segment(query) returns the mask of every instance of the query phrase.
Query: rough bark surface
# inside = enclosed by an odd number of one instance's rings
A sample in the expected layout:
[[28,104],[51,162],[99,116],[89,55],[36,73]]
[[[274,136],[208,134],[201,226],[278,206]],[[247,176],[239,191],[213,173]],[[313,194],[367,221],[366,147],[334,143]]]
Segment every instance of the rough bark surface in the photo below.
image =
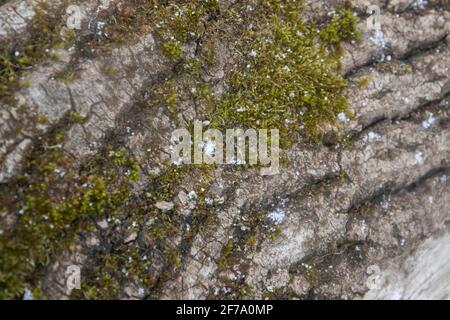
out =
[[[56,299],[101,298],[140,299],[293,299],[450,299],[450,6],[448,1],[310,1],[300,16],[306,21],[325,21],[334,9],[344,5],[358,16],[357,28],[361,38],[342,43],[340,50],[341,73],[348,82],[346,95],[350,112],[331,123],[321,124],[318,142],[300,133],[283,151],[280,175],[260,176],[260,168],[227,166],[174,169],[170,162],[171,133],[176,127],[188,126],[194,119],[209,120],[206,99],[195,93],[206,83],[213,97],[222,97],[231,91],[227,76],[249,55],[239,52],[240,29],[259,1],[219,1],[219,10],[201,22],[203,27],[180,47],[185,57],[207,56],[206,47],[215,49],[211,61],[202,65],[196,80],[180,70],[182,63],[166,54],[164,39],[152,22],[132,27],[121,41],[112,41],[100,22],[114,15],[118,26],[125,21],[116,16],[128,11],[123,1],[93,0],[75,3],[82,9],[82,27],[73,46],[56,45],[47,49],[58,58],[45,57],[28,66],[7,95],[0,97],[0,124],[1,242],[16,241],[12,232],[32,210],[36,220],[49,207],[37,203],[37,192],[59,205],[72,196],[82,198],[88,193],[82,189],[98,171],[109,172],[103,159],[116,150],[124,150],[134,159],[133,166],[118,169],[105,188],[118,188],[128,184],[127,198],[112,209],[109,205],[94,214],[61,221],[61,234],[50,233],[48,252],[22,271],[21,283],[9,290],[4,279],[16,276],[13,270],[2,270],[0,290],[5,290],[4,298],[43,296]],[[36,22],[36,0],[10,0],[0,5],[0,45],[14,55],[18,48],[17,39],[35,36],[29,26]],[[381,8],[381,31],[368,30],[366,9],[371,3]],[[81,290],[67,287],[67,267],[75,265],[81,267]],[[235,7],[242,12],[242,25],[230,25],[224,13]],[[0,259],[19,251],[4,244]],[[136,169],[139,177],[123,183],[131,168]],[[35,254],[26,237],[19,249]],[[57,149],[62,160],[48,160],[48,153]],[[66,1],[43,1],[54,6],[67,6]],[[173,90],[177,95],[175,111],[170,100]],[[98,207],[94,199],[88,206]]]

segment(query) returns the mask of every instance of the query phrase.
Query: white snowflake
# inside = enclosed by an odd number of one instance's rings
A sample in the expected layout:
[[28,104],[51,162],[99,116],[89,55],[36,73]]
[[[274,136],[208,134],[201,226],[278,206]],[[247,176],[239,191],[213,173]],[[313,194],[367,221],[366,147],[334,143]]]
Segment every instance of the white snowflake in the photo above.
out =
[[101,21],[98,21],[96,26],[97,34],[98,35],[102,35],[104,27],[105,27],[106,23]]
[[385,47],[386,49],[386,44],[387,44],[385,39],[384,34],[381,30],[375,30],[373,33],[372,37],[369,39],[378,46],[384,49]]
[[340,122],[347,122],[348,120],[347,115],[343,112],[342,112],[338,114],[337,117]]
[[33,293],[27,288],[26,287],[24,292],[23,299],[24,300],[34,300]]
[[363,138],[363,142],[366,143],[376,141],[381,141],[382,137],[380,134],[370,131],[367,135],[366,134]]
[[191,191],[188,195],[188,196],[190,200],[194,200],[197,199],[197,195],[195,191]]
[[422,126],[425,130],[426,129],[430,128],[435,121],[437,119],[435,119],[433,114],[431,113],[427,119],[422,122]]
[[273,211],[269,212],[267,217],[275,224],[277,225],[282,224],[285,218],[285,213],[283,209],[277,208]]
[[423,9],[427,6],[428,2],[427,0],[417,0],[413,3],[413,7],[417,9]]
[[423,153],[421,152],[417,152],[415,155],[415,157],[416,163],[421,164],[419,163],[423,163],[425,158],[424,157]]

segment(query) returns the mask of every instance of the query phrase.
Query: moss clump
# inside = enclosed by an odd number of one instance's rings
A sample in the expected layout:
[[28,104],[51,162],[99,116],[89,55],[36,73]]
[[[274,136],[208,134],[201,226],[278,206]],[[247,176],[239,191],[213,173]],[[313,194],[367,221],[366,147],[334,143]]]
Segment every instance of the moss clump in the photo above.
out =
[[163,46],[164,53],[173,60],[177,60],[181,55],[182,54],[181,47],[180,43],[176,41],[172,40],[164,43]]
[[55,77],[56,79],[61,80],[67,85],[71,83],[75,80],[76,72],[73,65],[68,65],[66,66],[57,72],[56,71]]
[[[172,3],[169,1],[156,1],[159,2],[152,14],[152,18],[154,18],[157,31],[165,43],[176,43],[175,47],[179,47],[180,44],[184,44],[199,39],[205,30],[208,21],[214,20],[218,13],[219,7],[217,0],[185,0]],[[174,53],[180,53],[176,49]]]
[[82,124],[86,121],[86,117],[83,116],[79,113],[74,111],[70,111],[69,114],[69,122],[73,124]]
[[178,108],[178,97],[176,89],[174,85],[173,81],[169,80],[167,81],[166,81],[160,85],[155,86],[154,90],[156,94],[158,94],[161,102],[163,102],[168,108],[174,117],[174,118],[176,122],[176,116]]
[[[14,227],[0,228],[5,230],[0,236],[0,298],[5,299],[16,298],[21,295],[25,287],[32,288],[39,286],[34,276],[46,267],[54,253],[68,245],[84,226],[89,223],[89,218],[119,213],[121,207],[127,203],[131,194],[131,182],[137,179],[137,166],[133,159],[124,151],[106,152],[97,158],[93,159],[82,169],[76,170],[70,157],[63,152],[59,146],[62,136],[59,132],[54,132],[37,146],[27,161],[27,167],[23,176],[0,190],[0,196],[6,212],[16,220]],[[16,195],[11,199],[11,192]]]
[[40,114],[39,116],[38,114],[38,118],[37,120],[39,124],[44,125],[48,123],[48,119],[47,118],[44,114]]
[[[175,274],[183,265],[185,255],[189,250],[193,240],[200,228],[205,228],[214,218],[210,208],[205,204],[204,196],[208,192],[207,187],[212,178],[208,173],[208,167],[179,167],[174,165],[167,168],[164,173],[154,178],[143,195],[134,197],[133,205],[128,208],[128,216],[122,217],[120,225],[138,225],[137,229],[140,235],[136,241],[129,243],[122,241],[115,243],[114,248],[106,247],[98,248],[95,254],[95,265],[86,267],[81,298],[96,299],[108,299],[123,297],[124,285],[131,280],[151,292],[156,296],[161,285]],[[177,210],[161,211],[154,206],[157,201],[173,201],[182,188],[183,182],[192,176],[200,176],[201,178],[193,188],[197,195],[197,206],[189,217],[183,217]],[[182,239],[179,243],[173,239]]]
[[371,76],[364,76],[360,78],[359,78],[356,83],[357,88],[361,90],[369,86],[369,84],[373,81],[373,77]]
[[24,88],[24,82],[19,79],[31,68],[36,64],[44,60],[52,57],[51,48],[60,47],[68,43],[63,41],[60,35],[63,25],[62,17],[64,16],[66,6],[63,0],[63,3],[54,7],[44,2],[39,2],[34,8],[35,14],[29,27],[29,35],[25,38],[20,38],[16,40],[17,44],[13,50],[4,48],[0,49],[0,97],[5,96],[10,96],[14,90]]
[[357,19],[353,12],[349,9],[341,9],[334,13],[332,19],[325,27],[321,28],[320,33],[320,37],[322,41],[329,44],[336,45],[340,45],[344,41],[349,42],[356,39],[359,39],[360,35],[356,29],[356,25]]
[[[339,73],[340,43],[357,39],[359,35],[356,29],[357,18],[350,9],[339,9],[326,21],[320,23],[302,21],[301,14],[304,6],[303,1],[258,1],[252,4],[252,15],[245,15],[247,3],[238,4],[236,8],[222,6],[215,0],[200,1],[186,0],[175,3],[163,0],[139,1],[131,3],[122,2],[98,15],[106,24],[107,38],[99,37],[95,40],[104,48],[111,44],[120,43],[122,39],[129,39],[129,35],[148,31],[148,20],[152,21],[158,38],[162,40],[162,50],[171,60],[191,74],[193,83],[200,82],[201,66],[214,64],[215,54],[212,36],[217,34],[215,23],[221,19],[243,30],[237,36],[239,40],[235,49],[240,55],[234,57],[238,64],[225,76],[229,91],[209,109],[212,127],[229,128],[237,125],[256,128],[280,128],[284,147],[294,140],[294,132],[317,141],[323,125],[335,122],[337,114],[348,111],[345,93],[348,83]],[[207,101],[213,101],[210,96]]]
[[[173,61],[180,62],[186,72],[191,75],[193,83],[201,83],[202,66],[214,64],[215,57],[214,36],[221,37],[216,31],[215,23],[222,20],[238,29],[236,36],[239,40],[234,48],[236,65],[224,78],[229,89],[225,95],[219,99],[214,99],[208,92],[202,102],[212,107],[204,108],[211,113],[206,115],[211,121],[211,127],[228,128],[237,126],[280,129],[284,146],[293,141],[295,132],[317,141],[323,125],[335,122],[337,114],[348,111],[345,93],[348,86],[347,82],[340,74],[340,46],[343,41],[349,41],[360,38],[356,28],[357,18],[350,9],[339,9],[327,21],[319,23],[302,21],[301,15],[304,5],[302,1],[258,1],[252,4],[252,15],[245,14],[248,3],[243,3],[233,7],[219,6],[217,1],[191,1],[179,1],[175,4],[163,1],[154,1],[143,9],[148,18],[154,20],[156,30],[161,39],[164,53]],[[192,47],[196,48],[194,54],[190,53]],[[200,84],[204,88],[209,86]]]
[[229,268],[230,266],[230,257],[233,252],[233,246],[234,248],[233,242],[230,238],[222,249],[222,251],[220,256],[218,260],[218,265],[220,269],[225,270]]
[[411,65],[396,61],[383,61],[385,62],[380,62],[375,65],[376,69],[381,72],[384,73],[393,73],[391,74],[402,76],[410,73],[414,70],[413,69]]
[[315,23],[305,22],[300,18],[301,5],[291,1],[275,1],[263,4],[257,12],[256,31],[248,31],[245,44],[241,49],[245,56],[240,59],[241,63],[235,70],[228,82],[231,90],[224,96],[215,115],[213,124],[218,127],[232,127],[238,125],[250,127],[279,129],[285,142],[291,137],[293,132],[300,132],[315,139],[320,132],[321,126],[327,123],[334,123],[338,113],[347,111],[346,95],[347,81],[338,73],[340,66],[337,46],[342,41],[357,37],[355,29],[356,19],[348,10],[341,11],[327,24],[320,26]]
[[104,70],[105,74],[111,77],[115,76],[116,75],[118,71],[117,67],[113,64],[107,64],[106,66],[105,64]]

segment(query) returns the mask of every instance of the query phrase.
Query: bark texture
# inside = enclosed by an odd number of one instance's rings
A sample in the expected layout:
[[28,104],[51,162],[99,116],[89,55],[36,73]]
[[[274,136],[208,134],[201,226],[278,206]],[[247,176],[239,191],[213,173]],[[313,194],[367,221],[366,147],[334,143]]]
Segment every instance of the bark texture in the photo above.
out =
[[[52,43],[45,57],[33,61],[0,99],[0,156],[2,269],[0,287],[5,298],[28,296],[60,299],[109,298],[132,299],[364,299],[450,299],[450,11],[449,1],[310,1],[300,15],[306,21],[326,21],[335,8],[346,7],[358,16],[357,28],[361,38],[340,44],[341,75],[348,81],[347,98],[349,110],[334,122],[321,124],[317,141],[299,133],[283,150],[280,175],[261,176],[259,168],[230,166],[174,168],[170,163],[171,133],[177,127],[188,126],[195,119],[210,121],[206,95],[197,94],[207,85],[209,94],[219,99],[231,91],[228,75],[249,56],[239,51],[244,29],[259,1],[219,1],[219,9],[210,12],[181,47],[182,61],[167,53],[167,43],[153,20],[128,26],[124,37],[111,40],[141,7],[117,0],[92,0],[75,3],[82,10],[82,29],[75,31],[77,39],[71,46]],[[36,22],[36,0],[10,0],[0,5],[0,45],[10,54],[20,50],[17,40],[36,36],[30,25]],[[45,241],[24,239],[17,244],[22,224],[31,225],[48,214],[53,220],[50,207],[64,216],[54,219],[60,233],[45,229]],[[366,8],[373,3],[381,8],[381,31],[368,30]],[[83,189],[95,184],[95,177],[111,171],[106,159],[113,159],[113,177],[102,178],[106,186],[100,195]],[[67,268],[72,265],[81,267],[81,290],[67,287]],[[203,63],[194,77],[184,69],[190,58],[199,58]],[[67,42],[66,14],[63,9],[59,29],[51,30]],[[75,200],[66,206],[87,214],[80,217],[62,205],[72,198],[86,199],[86,208]],[[126,198],[116,205],[116,191],[127,185]],[[238,25],[224,13],[232,10],[243,16]],[[25,254],[30,256],[32,268],[6,269],[26,263]],[[116,21],[115,29],[101,25],[113,16]],[[67,2],[43,0],[52,6],[67,7]],[[117,160],[116,151],[125,150],[127,155]],[[89,207],[99,207],[103,206],[91,215]],[[138,178],[126,180],[136,171]],[[57,150],[58,158],[48,154]],[[209,48],[215,52],[208,59]]]

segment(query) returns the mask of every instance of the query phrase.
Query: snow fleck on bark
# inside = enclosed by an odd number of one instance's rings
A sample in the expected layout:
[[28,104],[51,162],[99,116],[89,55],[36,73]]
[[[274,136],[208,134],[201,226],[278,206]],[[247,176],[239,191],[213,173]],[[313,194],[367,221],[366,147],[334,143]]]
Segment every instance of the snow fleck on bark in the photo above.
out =
[[278,208],[268,213],[268,217],[273,223],[277,225],[282,224],[285,218],[285,213],[283,209]]

